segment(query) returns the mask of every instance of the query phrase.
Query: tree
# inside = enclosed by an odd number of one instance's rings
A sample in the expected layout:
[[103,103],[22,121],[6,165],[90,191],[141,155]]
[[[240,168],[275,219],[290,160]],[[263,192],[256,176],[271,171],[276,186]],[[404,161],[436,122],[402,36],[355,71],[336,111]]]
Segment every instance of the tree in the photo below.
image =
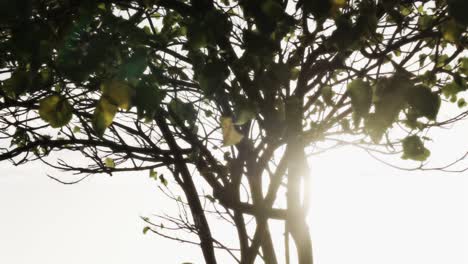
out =
[[[463,93],[467,89],[468,61],[466,55],[468,2],[461,0],[349,0],[256,0],[192,0],[86,1],[58,0],[40,1],[0,1],[0,62],[3,78],[0,89],[1,160],[9,160],[17,165],[38,159],[57,169],[83,174],[146,171],[165,185],[168,179],[157,171],[166,167],[185,197],[172,197],[182,208],[188,208],[187,217],[162,219],[197,235],[206,263],[216,263],[215,249],[226,249],[239,263],[252,263],[260,258],[266,263],[277,263],[277,254],[270,231],[270,220],[279,220],[285,223],[285,252],[289,255],[289,238],[293,240],[299,264],[312,263],[312,244],[306,221],[310,193],[307,188],[309,179],[307,157],[317,152],[342,145],[351,144],[371,152],[391,153],[421,163],[420,169],[431,153],[424,145],[428,129],[459,121],[467,115]],[[238,240],[235,251],[211,234],[209,214],[216,214],[233,224]],[[66,159],[58,159],[50,154],[62,151],[80,152],[88,163],[85,167]],[[461,113],[448,120],[439,120],[437,116],[441,105],[457,103]],[[144,231],[151,231],[167,236],[164,228],[145,218],[149,225]],[[248,218],[255,219],[254,229],[248,228]]]

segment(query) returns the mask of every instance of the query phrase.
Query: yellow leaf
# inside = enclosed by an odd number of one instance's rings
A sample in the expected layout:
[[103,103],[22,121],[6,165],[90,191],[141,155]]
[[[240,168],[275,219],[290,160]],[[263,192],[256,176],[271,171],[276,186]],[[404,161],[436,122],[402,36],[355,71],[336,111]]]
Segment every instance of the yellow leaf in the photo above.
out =
[[101,89],[103,93],[103,96],[107,98],[111,103],[123,109],[128,110],[130,103],[132,93],[132,89],[129,85],[122,81],[116,80],[109,80],[101,84]]
[[243,135],[238,132],[235,128],[232,118],[228,117],[221,117],[221,125],[223,137],[223,146],[229,146],[234,145],[238,143],[242,140],[243,136]]
[[61,127],[67,124],[71,120],[72,116],[72,108],[66,99],[59,95],[52,95],[45,98],[40,101],[39,106],[39,114],[42,119],[49,123],[52,127],[56,128]]
[[117,106],[110,102],[108,98],[103,96],[99,101],[95,109],[95,110],[92,122],[94,128],[97,134],[97,135],[102,136],[107,128],[112,122],[115,115],[117,111]]

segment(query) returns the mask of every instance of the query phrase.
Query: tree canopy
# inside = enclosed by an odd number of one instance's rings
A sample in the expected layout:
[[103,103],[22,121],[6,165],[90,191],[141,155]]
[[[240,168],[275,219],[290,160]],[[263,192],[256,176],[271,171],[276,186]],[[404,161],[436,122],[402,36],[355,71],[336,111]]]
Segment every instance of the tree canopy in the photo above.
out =
[[[277,263],[277,254],[269,228],[269,219],[284,220],[286,232],[293,238],[300,264],[312,263],[311,239],[305,219],[310,195],[306,187],[309,180],[307,157],[334,147],[350,144],[372,152],[392,153],[417,162],[427,161],[431,151],[425,146],[427,129],[453,123],[465,117],[468,68],[467,46],[468,0],[316,0],[141,0],[137,1],[1,0],[0,5],[0,128],[1,141],[0,160],[9,160],[18,165],[33,160],[40,160],[57,169],[85,174],[144,171],[165,185],[168,178],[157,171],[165,167],[186,197],[174,199],[182,206],[189,208],[191,218],[168,220],[197,234],[206,263],[216,263],[215,249],[228,250],[237,261],[248,264],[260,259],[267,263]],[[232,231],[238,235],[238,244],[226,246],[221,239],[212,237],[207,214],[218,214],[235,226]],[[438,117],[440,108],[455,103],[459,108],[459,114],[444,120]],[[52,153],[61,151],[81,153],[87,165],[66,158],[58,159]],[[149,227],[144,231],[163,232],[148,219]],[[256,220],[254,231],[246,227],[249,216]]]

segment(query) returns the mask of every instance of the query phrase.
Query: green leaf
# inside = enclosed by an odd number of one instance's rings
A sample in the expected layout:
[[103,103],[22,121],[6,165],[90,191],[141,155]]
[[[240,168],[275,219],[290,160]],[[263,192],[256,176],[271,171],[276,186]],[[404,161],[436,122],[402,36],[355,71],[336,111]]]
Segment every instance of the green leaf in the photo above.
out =
[[114,105],[126,110],[128,110],[130,106],[130,103],[133,91],[129,85],[125,82],[117,80],[109,80],[101,83],[101,88],[104,97],[106,97],[108,101]]
[[455,22],[456,21],[452,19],[447,21],[446,21],[441,27],[442,34],[444,39],[450,42],[454,42],[458,41],[460,37],[463,32],[463,27],[461,27]]
[[190,124],[188,125],[192,125],[195,123],[197,116],[197,112],[194,107],[192,103],[186,103],[176,98],[169,103],[169,107],[170,109],[177,117],[179,119],[182,121],[186,121]]
[[265,14],[271,18],[269,19],[279,18],[283,13],[283,9],[281,5],[278,1],[272,0],[265,0],[261,5],[261,7],[260,7],[264,14]]
[[430,155],[430,151],[426,148],[425,147],[419,136],[414,135],[406,137],[402,142],[403,148],[403,153],[402,158],[405,159],[410,159],[418,161],[425,161]]
[[356,127],[363,116],[364,118],[369,112],[372,102],[372,90],[370,85],[362,79],[357,79],[349,83],[347,87],[347,91],[351,99],[351,103],[354,113],[355,118],[354,120]]
[[153,179],[157,180],[157,176],[158,176],[157,172],[152,168],[153,169],[150,169],[149,173],[149,177]]
[[198,23],[192,21],[188,26],[187,24],[187,32],[188,46],[194,50],[198,50],[199,49],[207,46],[208,42],[208,36],[206,32],[203,24],[198,21]]
[[246,102],[241,102],[243,103],[239,103],[237,108],[238,108],[234,125],[242,125],[255,118],[256,116],[257,111],[254,105],[250,104]]
[[419,17],[419,25],[422,30],[426,30],[433,26],[434,17],[431,15],[423,15]]
[[296,67],[297,68],[292,68],[291,71],[290,76],[291,74],[291,80],[297,80],[299,76],[300,72],[300,68]]
[[377,83],[375,87],[374,100],[375,109],[373,114],[370,114],[366,121],[365,125],[366,131],[371,137],[374,142],[379,142],[382,136],[387,130],[397,119],[401,111],[407,103],[407,91],[412,88],[412,83],[410,79],[402,73],[396,73],[395,75],[389,78],[381,78]]
[[25,146],[26,144],[30,142],[30,138],[26,131],[22,128],[18,127],[20,128],[17,128],[12,138],[10,147],[14,145],[21,147]]
[[105,158],[104,163],[106,167],[111,168],[115,168],[115,161],[111,158]]
[[142,232],[144,233],[142,234],[148,234],[146,233],[152,229],[148,226],[146,226],[144,227]]
[[159,89],[159,87],[154,80],[150,79],[146,79],[143,81],[139,82],[136,88],[136,94],[133,101],[134,105],[137,107],[138,117],[141,118],[147,118],[148,120],[152,120],[156,111],[160,106],[161,103],[165,96],[165,93]]
[[394,49],[394,53],[396,57],[400,57],[401,55],[401,50],[400,49],[396,49],[395,51]]
[[463,75],[468,76],[468,58],[466,57],[460,59],[460,73],[465,74]]
[[424,5],[422,4],[420,4],[417,9],[418,13],[422,15],[423,14],[425,14]]
[[105,3],[101,3],[97,5],[98,9],[100,9],[104,11],[106,11],[106,4]]
[[410,6],[402,6],[401,9],[401,13],[403,16],[407,16],[411,14],[412,12],[412,7]]
[[39,114],[42,119],[49,123],[52,127],[56,128],[61,127],[69,123],[72,117],[72,107],[65,98],[59,95],[52,95],[45,98],[40,101],[39,108]]
[[291,75],[290,77],[291,72],[289,66],[285,64],[281,63],[274,63],[274,64],[270,66],[269,76],[271,80],[276,80],[279,84],[288,85],[290,80]]
[[439,56],[431,55],[429,57],[436,65],[436,67],[443,67],[446,63],[447,59],[449,59],[448,55],[446,54],[444,54]]
[[364,37],[368,37],[370,42],[378,41],[378,38],[375,33],[376,33],[377,23],[378,25],[378,20],[375,7],[374,8],[371,4],[370,6],[364,5],[366,6],[362,8],[360,16],[357,19],[355,27],[356,33],[360,36]]
[[[315,19],[320,20],[321,20],[328,17],[328,16],[332,15],[334,10],[337,10],[338,5],[336,5],[334,0],[330,1],[331,0],[320,0],[310,1],[305,0],[301,1],[304,7],[304,12],[308,12],[314,15]],[[336,2],[339,4],[343,1],[340,0]]]
[[359,37],[354,30],[352,21],[349,17],[345,16],[339,16],[336,20],[336,29],[333,33],[330,39],[333,44],[338,50],[343,51],[354,49],[358,48],[359,41]]
[[419,85],[409,89],[407,96],[408,104],[417,115],[418,116],[424,116],[431,120],[435,120],[440,107],[441,102],[439,96],[436,92],[432,92],[430,88],[425,86]]
[[427,57],[427,54],[420,54],[419,57],[419,67],[423,67],[424,64]]
[[242,109],[241,109],[239,114],[237,116],[236,120],[235,125],[242,125],[255,118],[256,114],[254,109],[250,109],[244,108]]
[[117,106],[110,102],[107,98],[102,96],[97,105],[95,109],[93,117],[92,122],[93,127],[96,133],[99,137],[102,137],[105,131],[111,124],[115,115],[116,114],[118,109]]
[[159,179],[163,185],[167,187],[168,183],[168,182],[162,173],[159,177]]
[[210,110],[205,110],[204,112],[206,117],[208,118],[212,117],[214,113]]
[[201,87],[208,97],[209,97],[216,93],[220,89],[222,89],[223,84],[225,80],[229,75],[229,70],[226,64],[220,60],[214,60],[214,61],[207,63],[198,74],[198,81]]
[[123,63],[119,71],[119,76],[125,77],[128,81],[140,78],[141,76],[144,72],[147,67],[147,63],[148,53],[146,49],[145,49],[140,48],[136,49],[131,57]]
[[458,93],[463,91],[464,90],[458,83],[454,81],[452,82],[451,82],[442,87],[442,91],[443,95],[447,98],[449,98],[453,101],[454,100],[456,100],[457,96]]
[[10,78],[3,81],[2,83],[1,90],[10,98],[15,99],[19,96],[24,94],[26,92],[31,88],[31,80],[29,72],[27,72],[23,70],[17,69],[12,74]]

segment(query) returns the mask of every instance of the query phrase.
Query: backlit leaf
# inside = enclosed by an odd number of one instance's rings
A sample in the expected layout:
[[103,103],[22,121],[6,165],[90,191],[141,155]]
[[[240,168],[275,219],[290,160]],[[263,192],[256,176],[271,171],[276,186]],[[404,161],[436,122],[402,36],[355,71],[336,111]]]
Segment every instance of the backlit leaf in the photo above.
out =
[[112,122],[115,115],[118,109],[117,106],[112,103],[105,97],[101,97],[101,98],[96,106],[93,118],[92,123],[96,133],[98,136],[102,136],[107,128],[108,127],[109,127]]
[[460,68],[460,72],[467,76],[468,76],[468,58],[465,57],[465,58],[460,59],[460,64],[461,62]]
[[403,109],[407,102],[407,91],[412,88],[413,85],[410,79],[402,73],[398,73],[389,78],[382,78],[376,83],[374,94],[374,104],[375,106],[374,113],[370,114],[366,120],[365,127],[366,131],[371,137],[374,142],[379,142],[386,131],[397,119],[401,110]]
[[168,182],[162,173],[159,177],[159,179],[164,186],[167,186],[168,184]]
[[197,116],[197,112],[194,107],[193,104],[184,102],[176,98],[169,103],[169,107],[172,112],[182,121],[187,121],[189,125],[193,125],[195,123]]
[[409,89],[407,97],[408,103],[418,116],[424,116],[431,120],[435,120],[440,107],[441,102],[438,94],[432,91],[427,87],[419,85]]
[[362,117],[365,117],[369,112],[371,106],[372,100],[372,90],[369,84],[361,79],[357,79],[349,83],[347,87],[347,91],[351,99],[351,103],[355,116],[355,123],[358,123]]
[[115,168],[115,164],[114,160],[110,158],[106,158],[104,161],[105,166],[109,168]]
[[451,82],[442,87],[442,92],[445,97],[450,99],[452,101],[456,101],[458,93],[464,90],[458,83],[454,81],[452,82]]
[[52,127],[56,128],[61,127],[67,124],[71,120],[72,116],[72,108],[66,99],[59,95],[52,95],[48,97],[41,100],[39,106],[39,114],[42,119],[49,123]]
[[126,110],[129,108],[132,94],[133,91],[129,85],[122,81],[116,80],[110,80],[101,84],[101,89],[103,93],[103,96],[107,98],[112,104]]
[[420,54],[419,57],[419,67],[423,67],[424,64],[427,57],[427,54]]
[[150,169],[149,173],[149,177],[156,180],[157,178],[157,173],[158,172],[154,171],[154,169]]
[[297,68],[292,68],[291,71],[291,80],[297,80],[299,76],[300,72],[300,68],[295,67]]
[[459,39],[461,34],[462,34],[463,30],[454,20],[450,20],[446,22],[441,26],[441,28],[443,36],[444,39],[450,42],[455,42]]
[[236,116],[235,123],[233,124],[238,125],[242,125],[255,118],[257,112],[255,108],[256,107],[252,105],[247,103],[239,103],[239,105]]
[[434,20],[433,16],[429,15],[423,15],[419,17],[419,21],[418,22],[421,29],[423,30],[430,29],[428,28],[432,27],[433,21]]
[[232,120],[232,118],[228,117],[221,117],[221,125],[223,137],[223,146],[229,146],[234,145],[238,143],[242,140],[243,136],[243,135],[239,133],[236,129]]
[[414,135],[406,137],[402,142],[403,146],[403,153],[402,158],[405,159],[410,159],[418,161],[423,161],[427,159],[430,155],[430,151],[426,148],[425,148],[423,143],[421,139],[417,136],[415,135]]

